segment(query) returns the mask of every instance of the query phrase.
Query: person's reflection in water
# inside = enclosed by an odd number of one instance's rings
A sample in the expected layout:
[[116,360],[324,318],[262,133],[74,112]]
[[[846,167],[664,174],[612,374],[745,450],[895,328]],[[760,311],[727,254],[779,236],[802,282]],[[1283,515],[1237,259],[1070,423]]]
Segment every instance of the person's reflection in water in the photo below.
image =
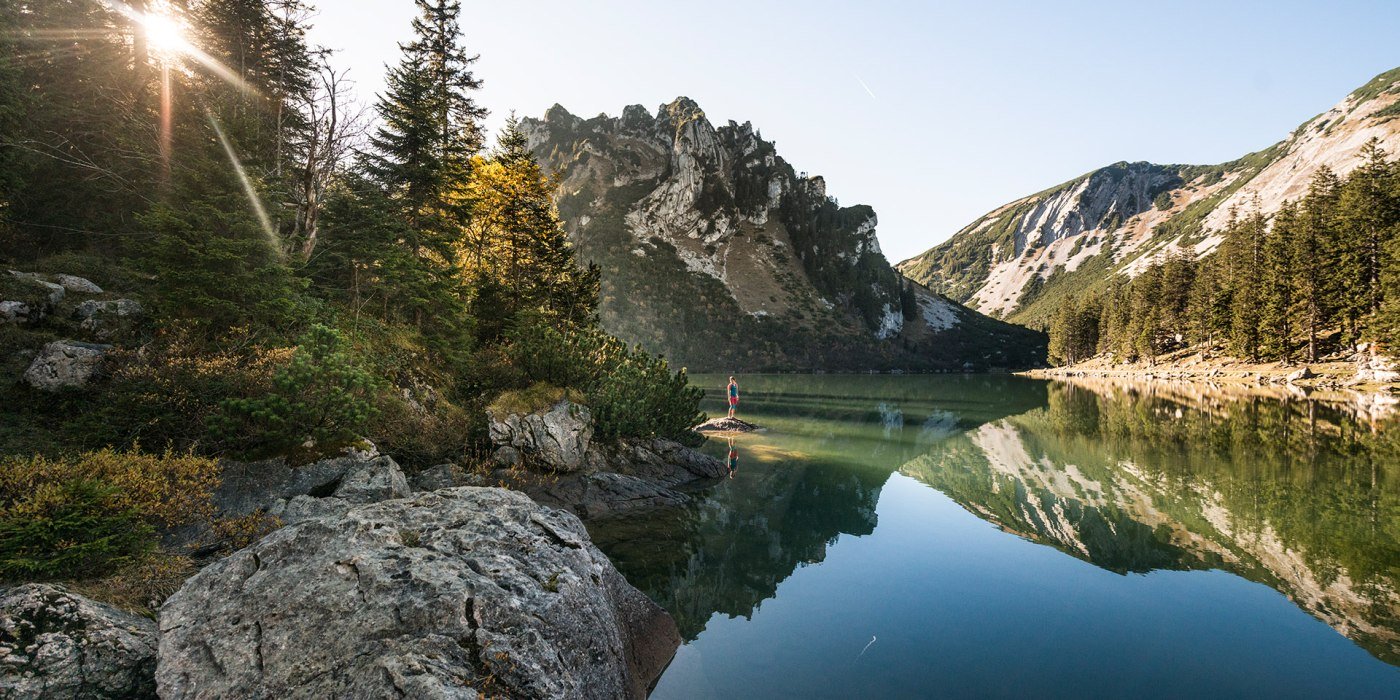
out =
[[728,472],[729,479],[733,479],[738,465],[738,453],[735,444],[735,439],[729,436],[728,441],[729,450],[727,460]]

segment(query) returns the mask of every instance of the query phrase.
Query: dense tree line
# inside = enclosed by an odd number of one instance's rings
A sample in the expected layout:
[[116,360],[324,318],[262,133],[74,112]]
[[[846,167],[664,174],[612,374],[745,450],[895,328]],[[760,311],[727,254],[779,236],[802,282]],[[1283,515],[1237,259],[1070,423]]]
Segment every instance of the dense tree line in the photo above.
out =
[[1304,197],[1285,203],[1273,216],[1233,211],[1217,251],[1199,260],[1179,253],[1153,263],[1132,279],[1119,275],[1097,294],[1068,301],[1056,311],[1049,326],[1052,361],[1071,364],[1102,353],[1128,361],[1152,361],[1163,353],[1197,344],[1249,361],[1315,361],[1328,353],[1352,348],[1365,340],[1392,345],[1400,341],[1400,160],[1390,159],[1374,138],[1361,150],[1362,163],[1344,179],[1325,167],[1316,172]]
[[[217,455],[301,443],[305,437],[369,435],[410,462],[474,454],[485,440],[484,407],[498,395],[546,380],[519,358],[565,353],[540,339],[586,337],[597,352],[572,358],[599,403],[595,413],[615,420],[604,434],[686,436],[685,423],[697,416],[698,393],[659,358],[621,347],[597,328],[598,270],[577,261],[553,204],[556,183],[542,172],[513,118],[489,148],[472,53],[466,48],[459,0],[418,0],[413,35],[372,110],[357,108],[332,54],[307,43],[311,9],[300,0],[147,0],[124,5],[85,0],[0,6],[0,261],[13,268],[86,275],[147,303],[151,321],[119,346],[108,379],[81,398],[27,402],[24,387],[5,385],[7,405],[27,405],[0,426],[8,451],[171,445]],[[6,362],[69,330],[52,318],[48,324],[0,325],[0,358]],[[350,403],[330,413],[302,416],[330,392]]]

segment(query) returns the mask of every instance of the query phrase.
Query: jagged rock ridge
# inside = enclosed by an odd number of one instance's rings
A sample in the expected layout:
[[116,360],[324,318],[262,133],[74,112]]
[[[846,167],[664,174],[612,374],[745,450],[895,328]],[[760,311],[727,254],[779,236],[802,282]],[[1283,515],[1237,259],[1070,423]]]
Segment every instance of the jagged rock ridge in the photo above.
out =
[[653,114],[642,106],[629,106],[616,118],[603,115],[585,120],[556,105],[541,119],[523,120],[532,148],[546,168],[561,178],[559,210],[583,259],[597,262],[604,272],[603,319],[609,330],[691,367],[701,369],[944,367],[1026,365],[1037,360],[1038,337],[992,321],[902,278],[883,257],[875,233],[878,218],[868,205],[843,207],[827,193],[824,179],[795,171],[749,123],[714,126],[695,102],[681,97]]
[[988,314],[1033,325],[1044,320],[1062,300],[1120,273],[1132,275],[1174,250],[1199,257],[1216,249],[1231,209],[1274,213],[1285,201],[1302,197],[1313,174],[1324,164],[1343,176],[1359,165],[1361,147],[1374,136],[1390,154],[1400,149],[1400,68],[1378,76],[1330,110],[1303,124],[1283,141],[1267,149],[1221,165],[1203,166],[1118,163],[1005,205],[981,217],[942,244],[897,265],[900,271],[922,284]]

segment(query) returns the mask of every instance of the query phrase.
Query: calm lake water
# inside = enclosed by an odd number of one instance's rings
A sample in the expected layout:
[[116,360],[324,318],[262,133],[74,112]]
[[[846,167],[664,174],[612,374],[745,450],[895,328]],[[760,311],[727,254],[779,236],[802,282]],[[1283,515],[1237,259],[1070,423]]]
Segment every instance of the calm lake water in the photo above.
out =
[[[1232,397],[1176,387],[1144,390],[1050,383],[1012,377],[828,376],[743,377],[742,416],[769,428],[735,441],[738,464],[734,478],[697,490],[686,508],[592,525],[595,540],[628,578],[674,615],[686,642],[654,690],[654,698],[1029,696],[1250,697],[1400,697],[1400,430],[1356,418],[1346,407],[1309,401]],[[720,415],[724,378],[698,377],[711,390],[706,409]],[[726,441],[711,440],[705,449],[727,457]]]

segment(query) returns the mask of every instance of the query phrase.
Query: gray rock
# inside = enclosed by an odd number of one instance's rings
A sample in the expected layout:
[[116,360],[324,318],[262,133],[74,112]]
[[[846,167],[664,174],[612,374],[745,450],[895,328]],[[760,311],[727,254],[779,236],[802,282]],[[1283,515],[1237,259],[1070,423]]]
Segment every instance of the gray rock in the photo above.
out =
[[155,698],[157,627],[152,621],[49,585],[27,584],[0,591],[0,698]]
[[305,495],[320,498],[335,496],[350,474],[364,470],[369,463],[374,462],[377,468],[401,473],[392,458],[375,454],[353,453],[300,466],[289,466],[283,458],[254,462],[225,461],[222,465],[221,482],[214,494],[214,505],[221,515],[235,517],[247,515],[259,510],[269,510],[279,502]]
[[1389,383],[1400,382],[1400,368],[1394,359],[1375,353],[1374,346],[1368,346],[1367,351],[1362,354],[1357,363],[1357,371],[1352,383]]
[[674,622],[662,609],[628,584],[591,541],[577,517],[532,503],[525,495],[500,489],[460,488],[351,508],[344,516],[313,519],[278,530],[258,543],[200,571],[161,610],[157,681],[161,698],[475,698],[481,695],[528,698],[642,698],[681,642]]
[[66,289],[61,285],[48,281],[41,275],[34,273],[29,273],[10,270],[9,273],[16,278],[44,288],[48,294],[47,302],[51,306],[56,305],[63,301],[66,295]]
[[678,506],[690,502],[690,498],[684,494],[635,476],[606,472],[588,474],[572,474],[534,480],[530,482],[509,484],[543,505],[567,510],[586,520],[593,520],[657,508]]
[[84,387],[100,370],[102,361],[111,346],[76,342],[64,340],[47,343],[22,376],[23,380],[32,387],[46,391],[54,391]]
[[144,315],[144,309],[139,302],[127,298],[117,300],[88,300],[81,303],[75,310],[74,315],[80,322],[80,328],[102,340],[110,339],[131,326],[134,321]]
[[520,466],[523,462],[523,456],[519,450],[510,446],[501,446],[494,452],[493,457],[494,461],[501,466],[510,467]]
[[0,323],[23,322],[29,320],[31,315],[32,311],[28,304],[18,301],[0,301]]
[[53,281],[63,287],[66,291],[75,293],[88,294],[103,294],[102,288],[87,279],[71,275],[63,274],[57,274],[52,277]]
[[1314,378],[1316,376],[1309,367],[1305,366],[1302,368],[1289,374],[1285,379],[1286,382],[1291,383],[1297,381]]
[[350,469],[341,480],[333,495],[350,503],[360,504],[407,497],[412,493],[405,476],[393,459],[387,456],[379,456],[369,461],[363,462]]
[[444,488],[451,488],[463,486],[485,486],[485,480],[480,474],[468,472],[458,465],[451,463],[445,463],[424,470],[410,477],[409,483],[414,492],[432,491]]
[[344,515],[352,507],[351,503],[343,499],[331,497],[319,498],[303,495],[299,495],[287,500],[279,501],[267,510],[267,515],[276,518],[282,525],[289,525],[316,518]]
[[526,463],[539,465],[558,472],[571,472],[580,470],[585,465],[585,456],[589,448],[594,430],[591,413],[587,407],[567,400],[561,400],[545,409],[528,414],[491,415],[489,429],[491,441],[498,446],[516,448],[523,456]]
[[597,450],[608,471],[636,476],[664,486],[675,486],[700,479],[717,479],[727,475],[728,471],[723,461],[668,440],[660,439],[629,440]]
[[757,425],[735,418],[722,417],[713,419],[692,428],[697,432],[738,433],[752,432],[761,429]]

